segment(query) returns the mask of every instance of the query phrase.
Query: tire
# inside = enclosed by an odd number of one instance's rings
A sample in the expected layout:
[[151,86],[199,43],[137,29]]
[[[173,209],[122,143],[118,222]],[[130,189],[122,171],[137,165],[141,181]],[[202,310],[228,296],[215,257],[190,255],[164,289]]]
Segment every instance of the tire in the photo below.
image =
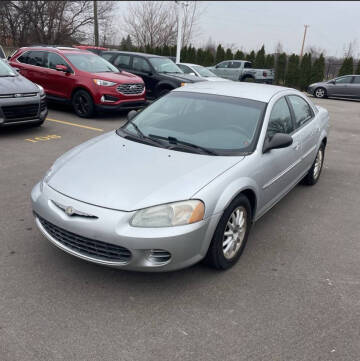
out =
[[[208,265],[219,270],[226,270],[233,266],[239,259],[246,245],[252,222],[252,212],[249,200],[245,195],[241,194],[235,198],[224,212],[218,224],[214,234],[206,256],[205,261]],[[231,224],[235,223],[236,228],[231,229]]]
[[325,98],[327,97],[327,93],[325,88],[321,87],[319,87],[314,90],[314,96],[317,98]]
[[83,90],[80,90],[76,91],[72,98],[72,105],[75,112],[79,117],[85,118],[89,118],[93,116],[95,108],[93,100],[91,96],[87,91]]
[[165,89],[160,90],[158,93],[158,98],[160,98],[164,96],[169,93],[172,89],[165,88]]
[[320,177],[323,166],[324,159],[325,153],[325,146],[323,142],[322,144],[319,148],[315,159],[313,164],[306,175],[303,180],[303,183],[307,185],[315,185],[318,181]]
[[255,78],[252,77],[252,76],[249,76],[242,78],[241,81],[246,82],[255,83]]

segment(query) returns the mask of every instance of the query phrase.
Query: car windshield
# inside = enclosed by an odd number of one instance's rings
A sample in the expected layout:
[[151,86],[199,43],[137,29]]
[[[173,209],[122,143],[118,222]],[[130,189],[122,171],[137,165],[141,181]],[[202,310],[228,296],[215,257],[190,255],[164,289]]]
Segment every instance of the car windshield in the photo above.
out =
[[1,60],[0,61],[0,77],[16,76],[17,75],[16,71],[11,68],[8,64]]
[[79,54],[81,53],[70,53],[65,55],[71,63],[77,68],[83,71],[93,73],[110,72],[119,73],[119,70],[106,60],[100,56],[89,53]]
[[199,73],[201,77],[215,77],[217,76],[208,69],[202,66],[196,65],[194,65],[193,68]]
[[171,60],[167,58],[157,57],[153,57],[155,58],[149,58],[149,60],[151,64],[158,73],[183,73],[183,71]]
[[189,143],[215,152],[219,155],[232,155],[252,152],[255,148],[259,131],[261,126],[266,103],[247,99],[181,91],[171,93],[161,98],[138,114],[133,120],[125,125],[121,129],[136,136],[139,129],[143,136],[163,140],[172,140]]

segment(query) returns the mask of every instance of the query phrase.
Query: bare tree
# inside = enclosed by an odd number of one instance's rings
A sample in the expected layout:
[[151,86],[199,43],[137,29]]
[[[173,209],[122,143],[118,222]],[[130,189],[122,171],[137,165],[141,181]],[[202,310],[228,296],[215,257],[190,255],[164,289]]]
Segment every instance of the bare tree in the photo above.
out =
[[324,57],[326,54],[326,50],[320,47],[314,46],[315,45],[311,45],[306,48],[306,52],[311,54],[312,58],[318,58],[322,53]]
[[[92,2],[86,1],[67,1],[26,0],[22,1],[2,1],[0,8],[0,18],[2,19],[0,27],[0,41],[4,43],[13,42],[8,45],[21,46],[28,45],[32,43],[51,44],[59,44],[70,45],[74,43],[85,39],[90,27],[94,21],[94,16]],[[108,1],[102,1],[98,3],[98,15],[99,23],[111,13],[112,4]]]
[[[149,46],[152,48],[159,46],[172,45],[176,44],[177,32],[177,6],[174,2],[150,1],[140,1],[136,2],[130,2],[128,6],[127,12],[123,17],[123,30],[130,35],[135,44],[142,47]],[[199,17],[199,6],[194,0],[185,8],[183,19],[183,45],[188,45],[196,31]]]

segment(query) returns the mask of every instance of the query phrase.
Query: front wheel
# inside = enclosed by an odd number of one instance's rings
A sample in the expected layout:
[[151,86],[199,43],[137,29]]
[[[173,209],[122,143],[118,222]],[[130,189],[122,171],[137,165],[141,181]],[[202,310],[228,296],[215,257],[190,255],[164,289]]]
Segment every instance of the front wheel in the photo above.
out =
[[326,98],[327,96],[326,89],[321,87],[317,88],[316,88],[314,92],[314,96],[317,98]]
[[320,176],[323,166],[325,151],[325,147],[323,143],[318,150],[315,160],[312,166],[303,180],[303,182],[307,185],[315,185],[317,182]]
[[94,113],[94,109],[95,109],[93,100],[91,96],[87,91],[83,90],[78,90],[73,96],[72,100],[72,104],[76,114],[80,117],[87,118],[91,117]]
[[241,194],[233,201],[225,211],[218,224],[209,248],[206,258],[206,262],[211,266],[217,269],[225,270],[233,266],[239,259],[245,247],[251,226],[252,213],[249,201],[245,195]]

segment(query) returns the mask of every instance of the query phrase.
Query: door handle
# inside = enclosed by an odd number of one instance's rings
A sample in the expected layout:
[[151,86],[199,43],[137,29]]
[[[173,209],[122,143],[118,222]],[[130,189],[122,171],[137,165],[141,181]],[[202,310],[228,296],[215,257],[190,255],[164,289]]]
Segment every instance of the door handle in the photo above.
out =
[[300,143],[294,143],[293,142],[292,149],[297,150],[301,149],[300,148]]

